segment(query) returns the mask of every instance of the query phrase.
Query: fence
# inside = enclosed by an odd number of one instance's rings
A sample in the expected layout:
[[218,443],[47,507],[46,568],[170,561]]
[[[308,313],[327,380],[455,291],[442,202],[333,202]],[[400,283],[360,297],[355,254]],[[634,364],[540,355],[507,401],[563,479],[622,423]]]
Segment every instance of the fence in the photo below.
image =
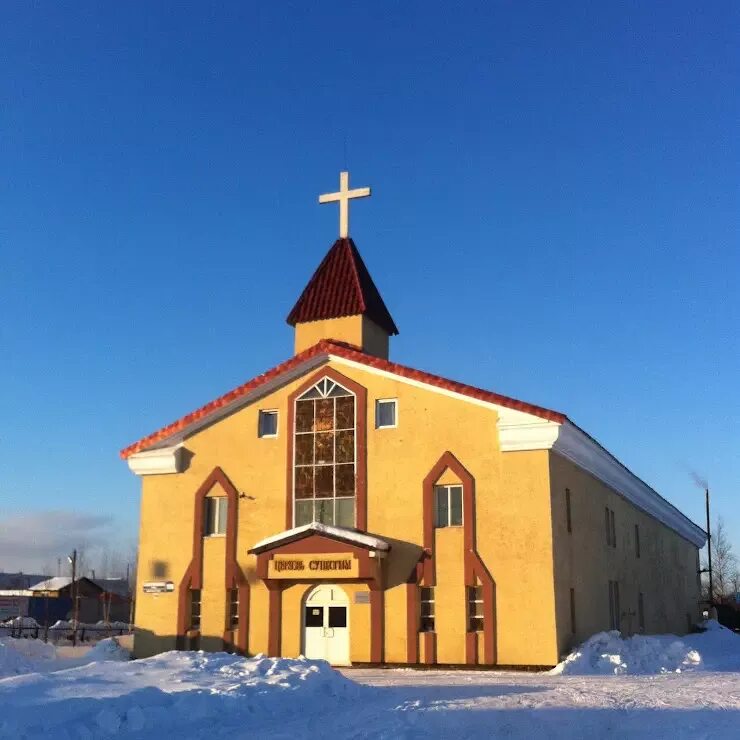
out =
[[74,645],[81,644],[91,644],[106,638],[132,634],[133,630],[132,625],[87,625],[81,624],[77,626],[27,626],[0,624],[0,639],[4,637],[38,639],[57,645],[66,644]]

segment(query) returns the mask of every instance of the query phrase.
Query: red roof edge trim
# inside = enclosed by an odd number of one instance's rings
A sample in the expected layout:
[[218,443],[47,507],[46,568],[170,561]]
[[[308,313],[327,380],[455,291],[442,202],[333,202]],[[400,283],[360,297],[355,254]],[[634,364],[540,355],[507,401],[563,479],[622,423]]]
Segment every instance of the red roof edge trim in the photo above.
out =
[[146,450],[161,441],[184,430],[190,425],[202,420],[212,413],[308,361],[323,354],[332,355],[433,386],[483,401],[525,412],[556,423],[563,423],[569,419],[565,414],[412,368],[364,353],[354,345],[334,340],[326,339],[309,348],[176,421],[130,445],[120,452],[120,458],[125,459],[136,453]]
[[216,410],[223,407],[305,362],[322,353],[327,354],[329,342],[323,340],[291,358],[232,390],[172,423],[121,450],[120,457],[126,459],[135,453],[140,452],[165,439],[181,431],[193,423],[201,420]]
[[440,376],[369,355],[352,346],[333,342],[331,346],[331,354],[413,380],[483,401],[525,412],[556,423],[563,423],[569,419],[566,414],[506,396],[472,386]]

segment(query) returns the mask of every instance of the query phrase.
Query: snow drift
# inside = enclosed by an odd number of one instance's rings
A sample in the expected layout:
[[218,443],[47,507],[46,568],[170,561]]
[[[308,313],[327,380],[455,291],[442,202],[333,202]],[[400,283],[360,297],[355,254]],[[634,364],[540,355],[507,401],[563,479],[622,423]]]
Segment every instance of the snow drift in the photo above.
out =
[[56,651],[54,646],[35,639],[25,639],[3,638],[0,642],[0,678],[27,673],[34,672],[45,666],[49,666],[56,657]]
[[740,671],[740,637],[712,620],[703,625],[705,631],[680,637],[673,635],[636,635],[625,638],[616,631],[596,633],[572,652],[549,673],[555,675],[565,674],[576,675],[646,675],[695,671]]
[[[184,732],[189,736],[216,726],[222,729],[226,719],[242,737],[274,721],[326,711],[327,704],[347,706],[362,693],[372,693],[371,689],[360,687],[334,670],[325,662],[261,657],[247,658],[224,653],[180,652],[174,651],[146,659],[119,663],[101,662],[44,675],[21,676],[0,681],[0,737],[47,738],[92,738],[131,733],[137,736],[176,737]],[[28,711],[37,704],[43,704],[44,712]]]
[[103,639],[81,657],[71,658],[60,658],[55,646],[38,639],[12,638],[2,638],[0,642],[0,679],[29,673],[48,672],[99,661],[116,661],[129,660],[129,653],[112,638]]

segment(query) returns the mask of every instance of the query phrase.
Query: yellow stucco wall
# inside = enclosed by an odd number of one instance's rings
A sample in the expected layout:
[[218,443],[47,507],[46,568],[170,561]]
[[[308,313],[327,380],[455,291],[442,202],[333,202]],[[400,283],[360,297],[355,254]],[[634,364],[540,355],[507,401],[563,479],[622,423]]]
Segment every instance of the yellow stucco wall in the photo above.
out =
[[553,665],[558,661],[555,626],[549,468],[547,450],[508,452],[502,455],[501,487],[480,521],[497,524],[496,529],[482,541],[480,550],[496,581],[497,595],[499,663],[513,665]]
[[[618,581],[622,632],[628,634],[638,632],[638,593],[643,592],[646,633],[686,633],[689,621],[698,619],[697,548],[672,530],[646,514],[600,481],[554,452],[550,457],[552,496],[556,595],[559,649],[561,653],[596,632],[609,629],[609,580]],[[607,544],[604,507],[608,507],[615,512],[616,548]],[[576,618],[576,633],[572,635],[570,620],[570,588],[575,590]],[[570,489],[572,533],[567,532],[565,488]],[[640,558],[636,556],[635,525],[639,526]]]
[[384,358],[388,358],[389,338],[387,333],[364,315],[355,315],[344,317],[296,324],[294,346],[296,354],[313,346],[323,339],[328,338],[348,343],[361,348],[366,352]]
[[[697,552],[676,535],[639,512],[633,512],[621,498],[578,469],[546,451],[500,452],[495,409],[404,382],[395,377],[336,362],[332,367],[368,389],[367,457],[368,531],[386,539],[393,548],[383,567],[385,579],[385,661],[406,662],[406,585],[423,545],[422,481],[444,452],[450,450],[475,478],[477,550],[496,583],[496,662],[505,665],[553,665],[569,642],[569,588],[575,583],[578,606],[578,640],[606,627],[608,621],[607,572],[623,573],[622,605],[627,610],[638,580],[646,595],[648,631],[685,629],[687,612],[696,608],[692,585],[683,583],[691,569],[686,563]],[[215,467],[220,466],[243,496],[238,499],[237,558],[251,586],[249,653],[268,651],[268,591],[255,572],[256,558],[246,553],[256,541],[285,530],[287,432],[287,398],[306,378],[298,378],[185,440],[191,459],[181,474],[145,476],[143,482],[138,582],[170,579],[178,585],[191,559],[195,492]],[[464,663],[466,614],[462,529],[451,528],[435,531],[437,655],[439,663]],[[136,656],[173,648],[176,629],[177,593],[153,595],[138,590]],[[205,541],[202,616],[203,646],[216,646],[223,632],[226,609],[223,537]],[[302,583],[283,592],[282,654],[295,656],[301,649],[301,604],[308,585]],[[351,658],[358,663],[370,660],[370,605],[355,603],[354,592],[364,584],[341,583],[350,596]],[[621,546],[615,554],[604,547],[603,517],[604,497],[616,512]],[[398,398],[398,427],[375,429],[375,399]],[[278,437],[263,440],[257,437],[258,409],[279,409]],[[572,489],[574,534],[562,533],[561,496],[566,485]],[[643,549],[641,561],[636,565],[628,557],[630,531],[633,521],[640,521]],[[686,605],[677,610],[668,595],[679,587],[687,592]],[[657,562],[670,566],[663,571],[649,564]],[[441,480],[452,483],[456,478],[447,473]],[[423,640],[418,648],[424,660]]]
[[[422,481],[443,453],[449,449],[476,478],[478,549],[497,584],[498,662],[508,664],[549,664],[555,660],[548,471],[545,453],[499,453],[494,410],[337,362],[335,369],[368,388],[368,530],[387,539],[394,547],[386,564],[385,641],[386,661],[406,660],[406,582],[414,567],[423,542]],[[247,498],[239,498],[238,559],[251,584],[249,652],[267,651],[268,591],[255,575],[255,559],[246,552],[254,542],[285,529],[286,397],[306,378],[300,378],[189,438],[185,445],[192,455],[187,471],[176,475],[147,476],[143,480],[139,581],[171,579],[178,584],[191,558],[195,491],[217,464]],[[463,574],[462,528],[437,532],[438,596],[438,661],[464,663],[466,608]],[[210,538],[205,542],[202,634],[219,638],[224,629],[225,605],[223,538]],[[149,654],[160,647],[146,635],[175,635],[177,594],[138,594],[137,621],[141,636],[136,654]],[[295,654],[300,642],[300,587],[284,593],[282,642],[284,654]],[[352,660],[369,660],[369,630],[356,627],[369,618],[370,606],[352,605]],[[375,430],[375,399],[398,398],[398,427]],[[278,438],[257,438],[257,415],[260,407],[280,410]]]

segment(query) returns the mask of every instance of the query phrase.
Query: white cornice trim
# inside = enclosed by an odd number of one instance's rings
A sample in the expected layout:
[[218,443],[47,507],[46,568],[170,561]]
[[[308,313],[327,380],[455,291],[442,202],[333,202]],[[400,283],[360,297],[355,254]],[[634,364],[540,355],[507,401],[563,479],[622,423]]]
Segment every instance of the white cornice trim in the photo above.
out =
[[640,509],[657,519],[697,547],[703,547],[706,542],[706,533],[631,471],[592,438],[572,423],[566,422],[562,427],[552,450],[574,463],[611,487]]
[[501,418],[498,423],[501,452],[532,450],[550,450],[562,456],[607,485],[635,506],[673,530],[696,547],[703,547],[706,541],[706,533],[632,472],[592,438],[575,425],[567,421],[562,424],[540,420],[534,422],[509,415],[508,419]]
[[184,468],[184,448],[179,445],[137,453],[130,456],[127,460],[130,470],[135,474],[139,476],[169,474],[180,473]]
[[499,432],[499,445],[502,452],[552,449],[560,432],[561,424],[536,417],[519,411],[507,410],[509,413],[500,413],[497,425]]

